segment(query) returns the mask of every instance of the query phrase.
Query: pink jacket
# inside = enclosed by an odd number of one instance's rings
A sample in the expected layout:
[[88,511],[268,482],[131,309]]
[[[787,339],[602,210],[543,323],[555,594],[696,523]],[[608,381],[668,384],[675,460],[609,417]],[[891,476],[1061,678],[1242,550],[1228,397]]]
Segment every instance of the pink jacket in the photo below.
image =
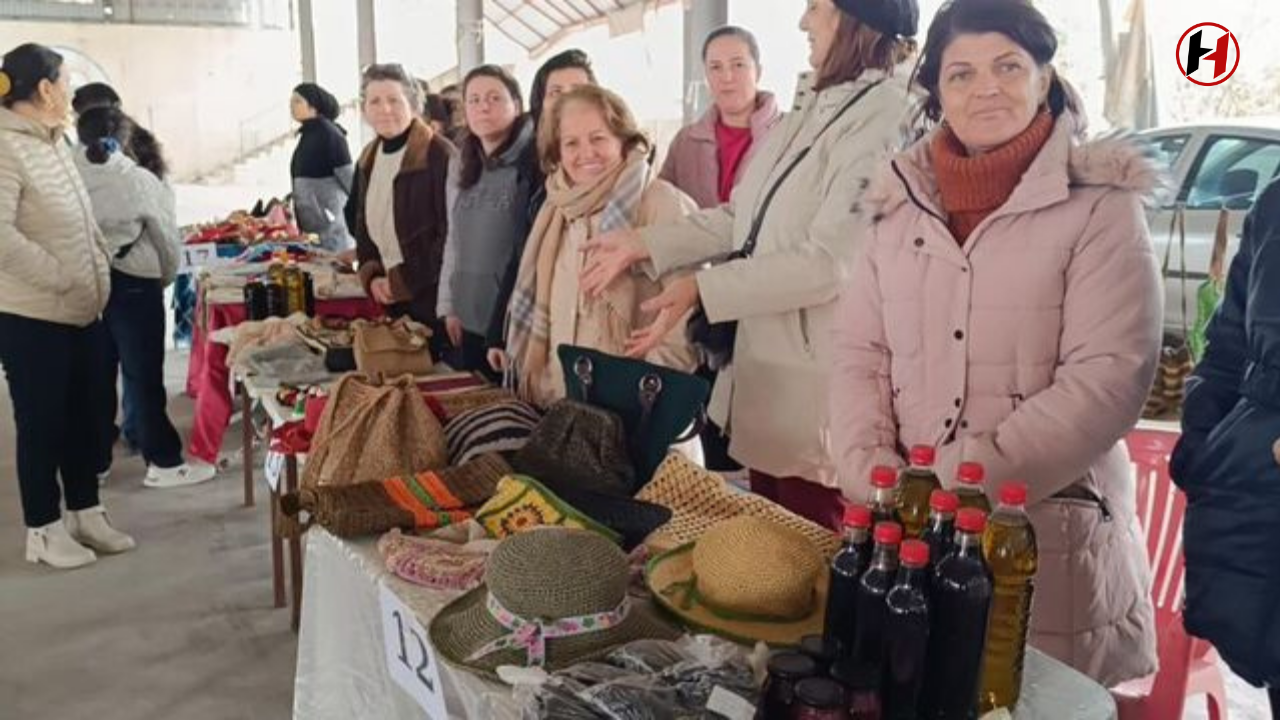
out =
[[[693,198],[701,209],[720,206],[718,187],[720,168],[715,126],[719,116],[718,110],[713,104],[698,121],[681,129],[670,145],[660,176]],[[751,119],[752,145],[737,169],[735,185],[767,135],[781,118],[774,96],[767,91],[759,91],[757,98],[757,109]]]
[[1137,148],[1116,139],[1077,144],[1074,119],[1064,116],[1008,201],[977,228],[962,248],[950,234],[937,195],[926,138],[895,158],[867,194],[862,211],[874,227],[844,295],[834,334],[832,426],[842,489],[850,500],[865,501],[873,465],[902,465],[902,449],[920,443],[938,447],[939,475],[949,485],[961,460],[985,465],[991,494],[1006,480],[1027,481],[1040,552],[1032,624],[1032,644],[1107,685],[1152,673],[1156,666],[1154,621],[1144,537],[1136,519],[1134,478],[1122,440],[1138,419],[1154,375],[1160,343],[1162,290],[1141,203],[1159,177]]

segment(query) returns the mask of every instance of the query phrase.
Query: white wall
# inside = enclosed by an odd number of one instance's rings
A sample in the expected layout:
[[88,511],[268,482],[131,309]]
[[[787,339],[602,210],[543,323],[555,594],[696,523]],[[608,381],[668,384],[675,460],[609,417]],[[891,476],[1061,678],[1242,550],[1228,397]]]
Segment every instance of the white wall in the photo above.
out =
[[176,179],[191,178],[233,159],[240,153],[242,143],[289,130],[288,95],[301,76],[298,43],[293,32],[184,27],[0,21],[0,48],[7,49],[29,41],[75,49],[97,63],[124,100],[125,109],[153,131],[164,144]]

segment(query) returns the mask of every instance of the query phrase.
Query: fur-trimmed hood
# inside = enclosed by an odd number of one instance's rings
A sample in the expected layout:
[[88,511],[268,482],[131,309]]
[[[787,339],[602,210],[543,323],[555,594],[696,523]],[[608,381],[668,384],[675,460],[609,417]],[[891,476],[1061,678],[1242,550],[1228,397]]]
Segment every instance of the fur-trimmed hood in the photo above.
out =
[[[1168,185],[1166,175],[1141,141],[1131,134],[1110,134],[1082,141],[1078,134],[1079,121],[1068,113],[1057,119],[1052,133],[1008,201],[1038,207],[1066,200],[1072,188],[1089,187],[1108,187],[1137,194],[1148,204]],[[873,214],[873,220],[877,222],[913,199],[941,215],[941,209],[929,148],[933,138],[944,128],[937,128],[885,162],[864,196],[862,207]]]

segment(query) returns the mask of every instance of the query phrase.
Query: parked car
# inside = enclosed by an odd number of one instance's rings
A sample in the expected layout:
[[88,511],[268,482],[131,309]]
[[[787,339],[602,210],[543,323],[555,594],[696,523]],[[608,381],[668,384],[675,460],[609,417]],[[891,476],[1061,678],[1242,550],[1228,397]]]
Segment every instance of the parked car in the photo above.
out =
[[[1215,123],[1158,128],[1141,133],[1171,172],[1171,188],[1147,214],[1158,258],[1163,260],[1169,248],[1170,260],[1166,278],[1165,329],[1181,334],[1184,326],[1183,319],[1184,286],[1187,312],[1185,327],[1193,326],[1196,318],[1195,290],[1207,278],[1216,230],[1221,212],[1225,209],[1228,214],[1227,268],[1237,248],[1244,218],[1263,189],[1280,175],[1280,117],[1220,121]],[[1185,276],[1183,270],[1178,231],[1171,232],[1171,223],[1180,207],[1185,214],[1186,237]]]

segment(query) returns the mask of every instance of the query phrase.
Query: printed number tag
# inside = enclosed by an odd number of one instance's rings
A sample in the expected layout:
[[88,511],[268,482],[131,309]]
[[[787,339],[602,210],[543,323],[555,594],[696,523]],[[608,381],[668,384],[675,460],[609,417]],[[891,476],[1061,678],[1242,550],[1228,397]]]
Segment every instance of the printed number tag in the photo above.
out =
[[379,583],[379,591],[387,666],[391,676],[415,701],[423,710],[429,720],[447,720],[445,700],[436,658],[426,632],[415,616],[385,584]]

